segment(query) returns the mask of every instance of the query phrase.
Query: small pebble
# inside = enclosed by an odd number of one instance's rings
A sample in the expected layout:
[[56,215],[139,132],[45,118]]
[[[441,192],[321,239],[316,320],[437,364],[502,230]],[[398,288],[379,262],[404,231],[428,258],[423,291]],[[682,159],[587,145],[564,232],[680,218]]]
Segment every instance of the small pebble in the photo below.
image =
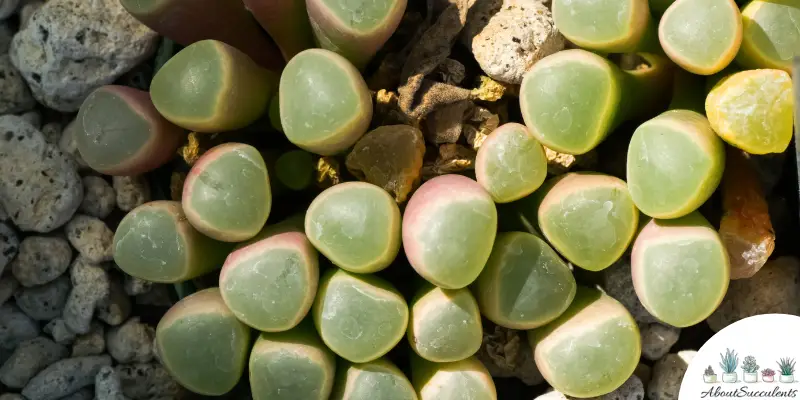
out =
[[0,20],[4,20],[8,18],[14,14],[17,10],[20,4],[20,0],[0,0]]
[[602,286],[606,293],[620,302],[632,315],[636,321],[643,323],[652,323],[659,322],[643,306],[636,295],[631,274],[631,267],[627,255],[603,271],[603,282]]
[[82,180],[84,188],[84,198],[79,208],[80,211],[90,216],[102,219],[105,219],[113,210],[116,205],[116,193],[109,183],[103,178],[96,176],[84,176]]
[[70,274],[73,287],[68,298],[63,314],[63,318],[66,325],[70,330],[78,334],[87,334],[91,329],[91,322],[96,308],[101,302],[109,297],[111,283],[108,274],[102,267],[89,262],[80,255],[73,263]]
[[147,292],[136,296],[136,304],[163,307],[169,307],[174,304],[170,293],[170,287],[165,284],[153,283],[150,290]]
[[67,238],[77,251],[90,262],[99,263],[113,260],[113,242],[114,234],[102,220],[94,217],[83,215],[77,215],[69,222],[68,222],[65,229]]
[[1,276],[6,266],[17,254],[20,244],[17,235],[13,229],[9,224],[0,221],[0,274]]
[[14,305],[9,303],[0,306],[0,363],[3,363],[20,343],[35,338],[40,335],[39,325],[32,319],[26,315]]
[[94,356],[70,358],[56,362],[37,374],[25,387],[21,394],[30,400],[55,400],[61,397],[74,393],[83,388],[94,384],[96,376],[103,366],[110,366],[112,362],[111,357],[107,356]]
[[533,386],[545,382],[535,363],[531,349],[525,332],[506,328],[491,324],[485,324],[482,345],[476,356],[482,362],[489,372],[491,376],[499,378],[517,377],[528,386]]
[[765,314],[779,314],[800,315],[800,263],[797,258],[786,256],[767,262],[752,278],[731,281],[727,292],[722,302],[715,312],[707,320],[709,326],[716,332],[737,321],[750,316]]
[[153,286],[153,282],[130,276],[126,274],[124,278],[124,282],[123,286],[126,294],[130,296],[135,296],[144,294],[150,291]]
[[12,276],[8,275],[0,278],[0,307],[13,296],[20,287],[19,282]]
[[49,122],[41,127],[40,131],[41,131],[47,141],[52,144],[57,145],[59,141],[62,134],[62,127],[60,123],[56,122]]
[[54,280],[66,272],[72,257],[72,249],[65,239],[58,237],[28,236],[20,243],[18,256],[11,262],[11,269],[14,276],[22,286],[29,287],[45,284]]
[[0,119],[0,161],[0,203],[20,230],[44,233],[52,231],[67,222],[72,217],[82,201],[83,189],[75,164],[69,156],[61,152],[58,147],[47,142],[43,134],[21,117],[13,115],[2,115]]
[[8,393],[0,395],[0,400],[26,400],[22,395],[10,393]]
[[657,323],[651,324],[641,324],[640,329],[642,340],[642,354],[647,360],[656,361],[662,358],[678,340],[682,329]]
[[109,366],[101,368],[95,379],[95,400],[125,400],[120,379],[115,369]]
[[27,0],[21,8],[19,14],[20,26],[20,30],[24,29],[29,21],[33,13],[41,7],[44,3],[43,1],[33,0]]
[[59,149],[66,154],[70,156],[73,161],[77,164],[80,169],[88,169],[88,165],[83,158],[78,149],[74,134],[76,128],[78,130],[79,124],[74,120],[69,123],[63,131],[58,144]]
[[0,57],[0,114],[8,114],[25,112],[35,107],[36,103],[25,81],[12,64],[10,56],[4,52]]
[[50,321],[44,328],[44,332],[50,335],[56,343],[67,345],[73,342],[75,338],[76,334],[72,330],[68,328],[65,322],[62,318],[57,318]]
[[153,352],[152,346],[155,335],[155,330],[150,326],[140,322],[139,317],[133,317],[120,326],[110,329],[107,335],[108,351],[111,356],[118,362],[123,364],[134,363],[146,363],[152,360]]
[[27,341],[20,344],[11,356],[3,365],[0,369],[0,381],[6,386],[13,389],[21,389],[38,373],[46,367],[68,356],[67,348],[45,337],[41,336]]
[[119,365],[115,368],[120,378],[125,396],[135,400],[141,400],[162,398],[167,398],[174,399],[179,397],[184,390],[169,374],[160,364],[152,363],[146,364]]
[[[67,396],[60,398],[59,400],[94,400],[94,391],[88,388],[83,388],[77,392]],[[173,399],[158,399],[161,400],[175,400]]]
[[653,373],[652,378],[647,388],[647,395],[650,400],[677,400],[681,383],[689,364],[697,353],[696,351],[686,350],[676,354],[672,353],[668,354],[656,363],[653,369]]
[[112,176],[113,188],[116,192],[116,198],[117,206],[123,211],[127,212],[151,200],[151,195],[150,188],[146,180],[140,176]]
[[32,110],[20,115],[21,118],[37,129],[41,129],[42,119],[41,113],[35,110]]
[[638,376],[645,386],[646,387],[648,386],[650,381],[652,377],[652,368],[645,364],[639,363],[636,368],[634,372],[635,375]]
[[27,288],[24,288],[18,292],[15,297],[17,306],[30,317],[36,320],[43,321],[49,321],[61,315],[71,288],[69,276],[63,275],[53,281],[44,285]]
[[7,54],[10,47],[10,44],[14,34],[14,32],[6,21],[0,21],[0,54]]
[[72,345],[72,357],[88,356],[93,355],[100,355],[104,353],[106,348],[105,332],[104,325],[94,321],[91,325],[91,331],[87,334],[76,337]]
[[123,323],[130,316],[132,305],[130,299],[125,292],[122,284],[117,276],[113,275],[110,279],[109,294],[106,298],[101,299],[96,308],[96,314],[98,319],[112,326],[117,326]]

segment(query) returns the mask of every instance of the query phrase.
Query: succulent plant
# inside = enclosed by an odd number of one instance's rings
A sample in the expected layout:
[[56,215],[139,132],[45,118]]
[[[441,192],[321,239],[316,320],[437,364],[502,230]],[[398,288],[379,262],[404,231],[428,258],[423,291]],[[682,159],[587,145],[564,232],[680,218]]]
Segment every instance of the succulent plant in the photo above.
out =
[[769,368],[768,368],[761,371],[762,375],[762,376],[769,377],[775,376],[776,372],[773,370]]
[[781,358],[778,364],[781,375],[793,375],[795,370],[795,360],[787,358]]
[[742,17],[736,3],[732,0],[676,0],[664,13],[659,23],[658,33],[662,48],[672,61],[690,72],[701,75],[711,75],[724,69],[734,58],[739,50],[742,39]]
[[264,227],[271,209],[272,198],[267,168],[258,150],[249,145],[238,143],[225,143],[209,150],[198,159],[187,176],[183,187],[182,204],[184,212],[190,223],[202,233],[214,239],[227,242],[239,242],[252,238]]
[[474,281],[479,275],[490,255],[497,228],[497,210],[490,196],[477,182],[464,176],[451,174],[433,178],[424,183],[411,197],[403,215],[402,237],[404,250],[409,262],[419,275],[435,285],[447,289],[456,289],[465,287]]
[[670,110],[646,122],[638,127],[631,138],[627,155],[627,182],[631,197],[639,210],[653,218],[675,218],[683,216],[699,208],[716,190],[721,180],[725,165],[725,148],[721,139],[715,134],[706,118],[697,112],[685,110]]
[[307,314],[312,306],[319,280],[318,254],[302,232],[291,231],[272,235],[236,250],[229,255],[220,273],[219,284],[222,296],[226,304],[239,319],[250,326],[264,332],[281,332],[295,327]]
[[334,381],[336,369],[336,357],[320,340],[310,321],[306,321],[288,331],[277,333],[261,333],[253,346],[249,360],[249,372],[251,392],[254,400],[294,400],[298,399],[325,400],[329,398]]
[[725,374],[735,373],[736,368],[738,367],[739,361],[738,356],[735,351],[730,349],[726,349],[726,354],[720,354],[721,359],[720,366]]
[[742,368],[745,373],[757,373],[759,368],[759,366],[754,356],[746,356],[742,364]]
[[243,0],[244,4],[250,11],[258,22],[269,34],[279,47],[284,59],[288,61],[298,53],[314,46],[314,39],[306,8],[306,0],[284,0],[280,1],[266,0]]
[[313,200],[306,213],[305,231],[312,244],[333,263],[343,269],[358,273],[368,273],[380,271],[388,266],[395,258],[399,252],[401,239],[401,214],[398,206],[387,192],[372,184],[361,182],[347,182],[327,188]]
[[336,383],[330,398],[332,400],[362,400],[381,399],[404,400],[417,400],[418,398],[410,381],[395,365],[385,358],[380,358],[369,362],[357,364],[340,361],[337,367]]
[[705,369],[704,374],[705,375],[710,376],[715,375],[715,372],[711,366],[710,365]]
[[213,133],[240,129],[252,123],[266,111],[272,94],[277,87],[278,78],[276,74],[260,66],[244,53],[225,43],[213,40],[202,40],[188,46],[169,59],[153,78],[150,89],[153,102],[157,110],[167,119],[179,126],[198,132]]
[[599,173],[577,172],[559,176],[545,183],[541,189],[534,193],[535,200],[528,205],[535,207],[539,230],[553,247],[568,260],[579,267],[593,271],[605,269],[621,257],[633,239],[638,225],[639,213],[632,200],[625,182],[617,178]]
[[562,153],[578,155],[587,153],[603,141],[614,128],[624,121],[636,117],[647,116],[656,100],[664,93],[672,75],[670,64],[665,57],[653,54],[641,53],[621,59],[623,68],[596,54],[581,49],[570,49],[551,54],[539,61],[525,74],[520,90],[520,108],[525,123],[534,137],[547,147]]
[[794,101],[792,91],[792,79],[786,71],[771,69],[759,69],[739,72],[726,77],[719,81],[709,93],[705,103],[706,113],[712,128],[726,142],[751,154],[781,153],[786,150],[792,138]]
[[714,312],[721,302],[728,289],[730,267],[728,254],[716,230],[697,211],[680,218],[668,220],[653,219],[641,230],[633,246],[631,256],[631,265],[634,288],[640,301],[651,314],[660,320],[675,327],[687,327],[701,322]]
[[495,385],[486,367],[476,357],[470,357],[459,361],[447,363],[434,363],[423,359],[415,355],[411,355],[411,368],[412,382],[421,400],[457,399],[496,400],[497,396]]
[[433,362],[450,362],[462,360],[475,354],[480,349],[483,336],[481,317],[477,302],[469,290],[465,288],[452,290],[439,288],[426,282],[417,292],[411,302],[409,323],[407,334],[410,346],[420,357]]
[[617,389],[630,377],[638,364],[641,352],[641,338],[636,322],[621,303],[598,290],[582,287],[578,287],[575,299],[566,312],[550,323],[540,328],[528,331],[529,342],[533,349],[535,362],[544,379],[556,390],[568,396],[584,398],[604,395]]
[[229,2],[213,0],[120,0],[121,5],[134,17],[158,33],[184,46],[208,39],[218,40],[239,49],[264,67],[277,71],[285,64],[278,49],[262,31],[241,2]]
[[552,248],[542,239],[530,233],[516,232],[506,232],[497,235],[489,260],[473,286],[480,308],[486,318],[499,325],[510,329],[527,330],[544,325],[556,318],[565,311],[574,298],[576,287],[576,282],[569,268]]
[[396,30],[405,12],[407,0],[393,0],[360,2],[317,0],[306,0],[308,15],[317,42],[322,48],[337,52],[349,60],[359,69],[363,68]]
[[309,153],[303,150],[292,150],[283,153],[276,159],[275,166],[275,176],[278,181],[289,189],[296,191],[304,190],[313,183],[314,167],[314,157]]
[[279,101],[281,125],[288,140],[301,148],[314,153],[327,156],[339,153],[350,147],[367,131],[373,112],[371,95],[363,78],[355,67],[343,57],[331,51],[320,49],[310,49],[297,54],[287,65],[280,78]]
[[125,273],[138,278],[154,282],[173,283],[185,281],[205,274],[221,266],[232,246],[206,237],[196,230],[188,221],[179,202],[160,200],[143,204],[130,212],[121,221],[114,235],[114,261]]
[[490,133],[479,149],[475,161],[475,169],[476,179],[491,196],[495,202],[504,203],[517,200],[528,195],[537,189],[544,181],[547,175],[547,160],[544,149],[541,145],[525,126],[517,123],[508,123],[499,127]]
[[400,293],[388,282],[376,276],[355,274],[333,267],[322,276],[312,312],[316,327],[324,343],[338,355],[346,360],[357,363],[364,363],[378,359],[390,351],[403,337],[407,328],[409,317],[408,305]]
[[180,384],[196,393],[211,396],[218,396],[229,392],[239,381],[245,368],[250,342],[250,329],[236,318],[224,304],[218,288],[209,288],[195,293],[184,298],[170,308],[160,321],[156,331],[156,341],[159,360],[169,372]]
[[750,69],[766,68],[779,69],[791,74],[792,58],[800,54],[800,33],[796,28],[794,21],[800,20],[800,3],[790,0],[752,0],[741,10],[743,25],[743,36],[741,46],[736,57],[736,62],[743,67]]
[[139,175],[159,167],[168,162],[174,155],[184,136],[184,130],[168,121],[158,113],[152,102],[148,92],[125,86],[107,85],[94,90],[84,101],[76,119],[77,128],[73,130],[73,138],[84,161],[93,169],[104,174],[115,175]]
[[657,45],[655,24],[652,20],[647,0],[628,0],[607,2],[599,1],[585,1],[553,0],[552,5],[553,18],[560,32],[571,42],[585,49],[611,53],[622,53],[643,50],[655,49]]

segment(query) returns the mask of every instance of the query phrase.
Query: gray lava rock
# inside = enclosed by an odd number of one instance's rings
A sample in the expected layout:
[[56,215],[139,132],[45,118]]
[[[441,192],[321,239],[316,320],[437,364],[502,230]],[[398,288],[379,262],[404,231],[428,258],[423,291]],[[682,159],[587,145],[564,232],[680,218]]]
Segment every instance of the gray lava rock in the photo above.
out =
[[121,381],[115,370],[111,367],[103,367],[96,376],[95,381],[95,396],[96,400],[124,400],[125,398],[122,389]]
[[87,334],[77,337],[72,344],[72,357],[88,356],[93,355],[100,355],[104,353],[106,346],[104,324],[93,322],[91,325],[91,331]]
[[65,322],[62,318],[57,318],[50,321],[44,328],[44,332],[50,335],[56,343],[62,344],[66,345],[72,343],[75,338],[76,334],[68,327]]
[[[88,388],[83,388],[77,392],[67,396],[66,395],[58,400],[94,400],[94,391]],[[161,400],[166,400],[165,398]]]
[[75,0],[50,0],[34,12],[27,24],[13,39],[10,52],[14,64],[26,79],[36,99],[48,107],[64,112],[75,112],[91,91],[101,86],[111,83],[123,74],[150,56],[156,48],[157,34],[131,16],[117,0],[97,0],[90,2]]
[[124,395],[134,400],[142,400],[164,398],[174,399],[179,397],[184,391],[181,386],[177,383],[161,365],[152,363],[146,364],[120,365],[115,367],[121,381]]
[[20,117],[13,115],[0,116],[0,202],[16,226],[23,231],[49,232],[61,226],[71,218],[82,201],[83,188],[74,162],[54,145],[49,144],[38,130]]
[[36,105],[36,103],[25,81],[13,65],[8,54],[3,53],[0,57],[0,114],[18,113],[30,110]]
[[141,295],[147,293],[151,290],[153,286],[153,282],[130,276],[130,275],[125,274],[123,286],[126,294],[130,296],[134,296]]
[[111,365],[111,358],[107,356],[90,356],[72,358],[59,361],[49,366],[34,377],[25,387],[21,394],[30,400],[54,400],[74,393],[87,386],[94,384],[95,378],[102,367]]
[[68,356],[68,351],[64,346],[60,345],[45,337],[37,337],[20,344],[11,356],[3,365],[0,369],[0,382],[10,388],[17,389],[21,389],[38,373],[46,367]]
[[68,222],[65,229],[67,238],[72,245],[80,254],[90,262],[97,263],[105,262],[113,260],[113,242],[114,234],[102,220],[94,217],[79,214],[74,216],[72,220]]
[[661,359],[680,338],[681,329],[674,327],[665,325],[658,323],[640,324],[640,330],[642,341],[642,356],[647,359],[653,361]]
[[136,304],[163,307],[171,307],[174,303],[170,294],[170,289],[167,284],[153,283],[151,286],[150,290],[142,294],[136,295]]
[[655,323],[659,321],[646,310],[639,300],[635,292],[632,279],[630,261],[628,257],[624,257],[603,271],[603,282],[602,286],[608,295],[619,301],[632,315],[636,321],[643,323]]
[[30,317],[36,320],[43,321],[49,321],[61,315],[69,293],[71,288],[69,277],[64,275],[47,284],[23,289],[16,294],[15,298],[17,306]]
[[125,364],[130,363],[146,363],[152,360],[153,354],[153,350],[152,346],[155,335],[155,330],[147,324],[141,323],[138,317],[133,317],[120,326],[110,329],[107,335],[108,352],[117,362]]
[[75,130],[79,125],[74,120],[69,123],[63,131],[60,139],[58,145],[62,152],[70,156],[74,162],[78,165],[79,169],[87,169],[88,165],[82,157],[78,149],[74,136]]
[[111,275],[110,279],[110,283],[108,296],[104,298],[97,304],[96,311],[97,318],[106,323],[112,326],[117,326],[123,323],[130,315],[132,306],[130,299],[126,294],[122,285],[121,280],[117,275]]
[[0,395],[0,400],[26,400],[22,395],[10,393],[8,393]]
[[150,188],[146,180],[140,176],[112,176],[113,187],[116,192],[116,197],[117,206],[123,211],[130,211],[139,206],[151,200],[151,193]]
[[0,278],[0,306],[1,306],[14,295],[20,286],[18,281],[12,276],[7,276]]
[[19,253],[11,264],[11,269],[14,276],[23,286],[30,287],[45,284],[54,280],[63,274],[67,269],[72,258],[72,249],[67,241],[59,237],[51,237],[29,236],[22,240],[19,249]]
[[[483,14],[470,11],[470,19],[475,21],[468,25],[466,31],[462,37],[485,73],[493,79],[514,84],[521,84],[523,75],[539,60],[564,48],[565,39],[556,28],[551,12],[538,0],[505,0],[499,10],[492,14]],[[482,29],[475,29],[483,24]]]
[[800,263],[795,257],[785,256],[768,262],[752,277],[748,279],[732,280],[723,301],[714,313],[706,320],[713,331],[718,331],[735,322],[744,318],[756,315],[775,313],[781,314],[800,315]]
[[11,304],[5,304],[0,307],[0,364],[5,361],[19,344],[25,341],[38,337],[40,332],[38,324],[15,306]]
[[8,18],[16,12],[20,4],[20,0],[0,0],[0,21]]
[[62,128],[60,123],[56,122],[50,122],[42,126],[40,130],[45,137],[48,142],[57,146],[62,133]]
[[697,352],[688,350],[673,354],[668,354],[656,363],[653,369],[653,376],[647,388],[648,399],[653,400],[674,400],[678,398],[681,382],[690,362]]
[[4,21],[0,21],[0,54],[7,54],[10,47],[10,44],[13,37],[14,33],[8,23]]
[[108,274],[102,267],[89,262],[80,255],[72,265],[70,274],[73,287],[68,298],[63,314],[63,318],[66,325],[70,330],[78,334],[87,334],[91,329],[91,322],[97,306],[109,296],[111,283]]
[[17,254],[19,247],[19,240],[14,230],[7,223],[0,222],[0,274],[1,276],[6,266]]
[[103,178],[95,176],[87,176],[82,179],[84,188],[84,197],[79,209],[83,213],[97,218],[104,219],[111,213],[116,205],[116,193],[109,183]]
[[527,385],[532,386],[542,383],[544,380],[533,359],[533,354],[526,336],[525,332],[506,328],[492,324],[487,323],[484,329],[482,344],[476,356],[488,370],[491,376],[500,378],[517,377]]

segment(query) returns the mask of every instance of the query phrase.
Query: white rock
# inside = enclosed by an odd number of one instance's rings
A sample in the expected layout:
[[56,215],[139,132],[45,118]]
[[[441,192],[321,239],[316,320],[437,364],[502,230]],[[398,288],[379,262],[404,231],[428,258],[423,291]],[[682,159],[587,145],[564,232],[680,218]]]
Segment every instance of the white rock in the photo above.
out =
[[25,81],[11,62],[10,55],[4,54],[0,56],[0,114],[20,113],[32,109],[36,103]]
[[70,156],[80,169],[88,169],[88,165],[82,157],[78,149],[77,144],[74,138],[74,130],[78,128],[79,124],[76,124],[74,120],[68,124],[62,132],[61,137],[59,141],[58,146],[62,151]]
[[83,187],[74,162],[54,145],[47,143],[43,135],[23,118],[13,115],[0,116],[0,203],[18,228],[24,231],[49,232],[61,226],[69,220],[77,209],[83,199]]
[[128,363],[146,363],[152,360],[153,354],[153,350],[152,346],[155,335],[155,330],[150,326],[140,322],[139,317],[133,317],[120,326],[110,329],[106,338],[109,354],[118,362],[123,364]]
[[14,64],[26,80],[37,100],[47,106],[63,112],[73,112],[78,110],[82,102],[91,91],[103,85],[109,84],[151,55],[156,48],[157,34],[131,16],[122,6],[118,0],[50,0],[35,11],[23,29],[13,39],[10,52]]
[[54,280],[60,276],[68,269],[72,255],[72,249],[67,241],[59,237],[28,236],[20,243],[18,256],[10,263],[11,270],[15,278],[25,287],[31,287],[45,284]]
[[140,176],[113,176],[112,181],[113,187],[116,192],[116,199],[118,207],[123,211],[130,211],[139,206],[149,201],[151,197],[150,189],[146,180]]
[[564,48],[565,39],[557,30],[550,11],[538,0],[504,0],[498,12],[496,7],[479,7],[474,11],[470,11],[470,20],[462,37],[466,45],[471,48],[474,56],[485,73],[495,80],[515,84],[521,83],[523,75],[539,60]]
[[27,0],[21,8],[19,13],[20,25],[20,30],[23,30],[26,26],[34,12],[41,7],[44,3],[43,1],[33,0]]
[[74,248],[85,258],[90,262],[95,263],[100,263],[113,260],[113,256],[114,252],[113,243],[114,234],[102,220],[94,217],[79,214],[74,216],[72,220],[68,222],[65,228],[67,238]]

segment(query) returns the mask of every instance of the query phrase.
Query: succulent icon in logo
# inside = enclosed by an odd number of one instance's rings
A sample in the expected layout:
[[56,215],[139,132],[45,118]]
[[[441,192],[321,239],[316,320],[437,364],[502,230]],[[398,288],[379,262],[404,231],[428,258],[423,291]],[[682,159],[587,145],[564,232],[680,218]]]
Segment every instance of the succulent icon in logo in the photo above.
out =
[[774,382],[774,378],[776,373],[775,371],[769,368],[768,368],[761,371],[762,377],[762,381],[765,382],[770,382],[768,383]]
[[795,360],[788,358],[781,358],[778,362],[779,369],[781,374],[778,380],[782,383],[790,383],[794,382]]
[[705,370],[704,372],[703,379],[705,383],[716,383],[717,381],[717,376],[715,372],[711,366],[709,365]]
[[720,366],[722,368],[723,374],[722,380],[726,383],[734,383],[738,381],[738,376],[736,372],[739,362],[738,354],[734,351],[730,349],[726,349],[726,354],[720,354],[721,359]]
[[742,364],[742,369],[744,372],[744,382],[749,383],[756,383],[758,380],[758,374],[759,366],[756,361],[755,357],[750,355],[746,356]]

